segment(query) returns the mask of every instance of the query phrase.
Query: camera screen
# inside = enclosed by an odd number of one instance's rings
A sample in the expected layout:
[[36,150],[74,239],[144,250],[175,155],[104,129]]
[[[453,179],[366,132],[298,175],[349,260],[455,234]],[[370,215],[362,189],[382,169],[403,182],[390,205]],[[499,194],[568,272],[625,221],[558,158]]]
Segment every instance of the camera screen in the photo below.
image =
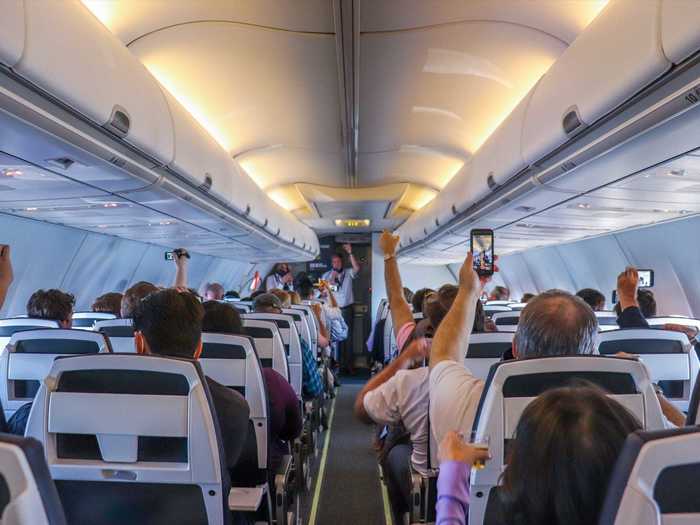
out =
[[494,258],[493,241],[493,233],[486,233],[484,234],[472,234],[472,250],[474,269],[479,273],[493,273]]
[[639,283],[638,285],[640,288],[651,287],[653,286],[653,270],[639,270],[638,273],[639,279]]
[[174,255],[172,251],[167,251],[169,252],[165,252],[165,260],[172,260],[174,259]]

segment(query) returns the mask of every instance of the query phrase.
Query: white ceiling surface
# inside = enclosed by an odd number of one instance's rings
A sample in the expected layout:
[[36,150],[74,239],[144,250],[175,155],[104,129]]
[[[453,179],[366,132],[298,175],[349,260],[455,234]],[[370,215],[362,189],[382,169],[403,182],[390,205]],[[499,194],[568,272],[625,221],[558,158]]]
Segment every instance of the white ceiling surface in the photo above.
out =
[[[371,218],[372,228],[398,226],[406,216],[390,217],[383,193],[362,190],[394,183],[406,183],[440,191],[517,103],[606,3],[601,0],[494,0],[476,1],[376,0],[360,2],[359,119],[357,194],[353,198],[316,208],[307,191],[300,199],[298,183],[340,188],[349,185],[341,109],[346,92],[339,79],[333,4],[331,0],[238,0],[150,0],[85,0],[85,4],[108,26],[244,168],[253,179],[277,201],[319,231],[337,231],[333,218]],[[423,198],[402,205],[412,211],[426,203]]]

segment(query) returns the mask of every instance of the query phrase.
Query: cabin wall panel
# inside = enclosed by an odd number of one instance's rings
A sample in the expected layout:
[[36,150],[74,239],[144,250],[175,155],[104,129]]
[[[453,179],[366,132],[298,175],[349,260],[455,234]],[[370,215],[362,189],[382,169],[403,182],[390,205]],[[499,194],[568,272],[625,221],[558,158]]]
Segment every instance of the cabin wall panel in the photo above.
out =
[[[173,286],[175,274],[174,263],[165,260],[162,247],[52,224],[0,214],[0,243],[12,245],[12,260],[15,278],[4,306],[0,311],[0,317],[4,317],[26,313],[26,303],[33,292],[41,288],[58,288],[76,295],[76,310],[88,310],[97,296],[110,291],[122,292],[130,285],[141,280],[149,281],[161,286]],[[222,283],[226,289],[238,289],[247,282],[249,273],[258,267],[262,273],[270,267],[266,264],[258,265],[193,253],[189,266],[189,285],[197,290],[206,282],[216,281]]]

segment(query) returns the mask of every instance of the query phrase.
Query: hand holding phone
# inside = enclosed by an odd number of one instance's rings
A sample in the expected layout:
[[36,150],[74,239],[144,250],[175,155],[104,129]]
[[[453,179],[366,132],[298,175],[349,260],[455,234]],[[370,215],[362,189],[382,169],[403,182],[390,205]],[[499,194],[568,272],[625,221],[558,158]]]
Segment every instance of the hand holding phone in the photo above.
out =
[[487,229],[475,229],[470,232],[471,248],[474,269],[480,277],[490,276],[494,274],[495,268],[494,237],[493,230]]
[[637,271],[639,279],[638,284],[638,288],[649,288],[654,286],[654,271],[651,269],[639,269]]

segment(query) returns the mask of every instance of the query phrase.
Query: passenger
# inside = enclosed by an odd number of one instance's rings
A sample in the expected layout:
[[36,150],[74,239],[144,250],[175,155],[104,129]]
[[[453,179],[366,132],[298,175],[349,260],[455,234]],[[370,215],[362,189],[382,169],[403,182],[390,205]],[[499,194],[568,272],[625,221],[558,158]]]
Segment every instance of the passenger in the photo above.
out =
[[[135,342],[138,353],[190,359],[198,359],[202,351],[202,322],[204,315],[204,308],[197,298],[190,292],[171,288],[157,291],[149,295],[140,302],[134,313]],[[246,441],[249,417],[249,408],[244,398],[237,392],[223,386],[210,378],[206,377],[207,382],[219,424],[225,456],[225,463],[229,470],[233,470],[241,455]]]
[[121,303],[123,296],[123,294],[116,292],[109,292],[98,297],[93,303],[91,308],[93,312],[110,313],[119,318],[121,314]]
[[[454,285],[444,285],[437,292],[426,296],[424,303],[426,318],[417,325],[411,313],[411,309],[402,292],[401,278],[395,256],[399,238],[386,231],[381,234],[379,242],[385,261],[385,279],[393,325],[400,350],[398,357],[392,361],[380,372],[371,378],[356,397],[354,412],[358,419],[366,424],[374,423],[391,427],[379,455],[396,524],[402,523],[404,514],[410,509],[410,478],[409,459],[415,470],[424,476],[429,472],[429,379],[429,369],[424,365],[430,354],[430,340],[423,336],[430,336],[439,327],[458,291]],[[482,307],[480,319],[475,317],[476,330],[483,331],[484,316]]]
[[225,295],[225,290],[223,286],[219,283],[213,282],[215,283],[207,283],[204,288],[204,301],[220,301],[224,299]]
[[[310,304],[319,327],[318,340],[318,345],[322,348],[326,348],[331,344],[330,337],[330,333],[328,325],[328,308],[324,305],[317,302]],[[313,283],[306,273],[298,277],[296,285],[300,299],[300,305],[304,301],[311,301],[316,299],[314,287]]]
[[[611,474],[628,435],[641,428],[639,421],[623,406],[595,387],[569,387],[548,390],[526,407],[517,426],[514,439],[508,453],[507,464],[498,493],[499,523],[506,525],[586,525],[598,522]],[[438,483],[437,523],[465,524],[469,500],[468,485],[469,473],[476,459],[486,460],[484,452],[462,442],[453,431],[447,434],[440,446],[440,471]]]
[[159,290],[160,289],[151,283],[144,281],[140,281],[133,285],[125,291],[121,301],[121,306],[120,310],[122,319],[131,319],[135,310],[141,300],[150,294]]
[[294,277],[287,263],[278,263],[273,266],[271,271],[265,279],[264,284],[264,290],[267,292],[277,289],[288,291],[294,290]]
[[75,301],[74,295],[55,289],[51,289],[45,290],[41,289],[32,294],[27,304],[27,315],[31,318],[53,320],[57,321],[61,328],[68,329],[72,328],[72,317]]
[[250,301],[254,301],[257,297],[266,293],[264,290],[257,290],[252,293],[251,294],[249,299]]
[[520,302],[523,303],[527,303],[536,296],[536,294],[530,293],[525,293],[521,298]]
[[13,270],[11,262],[11,253],[10,246],[2,244],[0,247],[0,309],[2,309],[10,287],[14,279]]
[[405,287],[403,287],[403,294],[406,302],[410,304],[412,303],[412,301],[414,294],[409,288]]
[[578,291],[576,295],[586,302],[593,310],[594,312],[599,311],[604,311],[606,304],[605,296],[597,290],[590,288],[585,288]]
[[291,306],[291,298],[289,293],[283,290],[279,289],[272,289],[269,293],[276,296],[280,300],[283,309],[289,309]]
[[488,297],[488,301],[506,301],[510,299],[510,292],[508,288],[504,286],[495,286]]
[[[270,414],[269,423],[270,429],[269,458],[268,465],[273,478],[282,460],[283,456],[290,453],[289,443],[300,435],[303,423],[300,405],[296,395],[288,381],[271,368],[263,368],[262,372],[268,396]],[[244,334],[241,318],[237,310],[229,305],[215,301],[208,301],[203,304],[204,310],[203,331],[209,333]]]
[[[463,349],[467,347],[476,302],[486,278],[480,278],[472,268],[471,253],[461,268],[459,276],[460,288],[452,307],[440,326],[433,341],[430,360],[430,423],[433,434],[439,443],[450,430],[465,432],[471,431],[484,383],[463,366]],[[597,320],[592,310],[582,299],[560,290],[549,290],[532,299],[522,311],[514,337],[512,350],[514,359],[525,359],[548,356],[595,354],[598,326]],[[683,425],[684,417],[659,392],[658,397],[663,412],[668,421],[674,425]]]
[[[304,340],[300,338],[300,342],[302,351],[302,386],[303,394],[305,399],[313,399],[319,397],[323,392],[323,383],[316,364],[316,358],[306,344]],[[266,293],[256,297],[253,305],[255,313],[264,313],[281,314],[283,306],[278,296],[272,293]]]
[[413,296],[412,300],[410,302],[412,306],[412,311],[415,313],[424,313],[423,307],[425,298],[436,292],[435,290],[428,288],[423,288],[416,291]]
[[322,275],[322,279],[338,289],[334,295],[348,329],[346,339],[339,343],[339,360],[342,368],[350,374],[354,374],[353,340],[352,340],[354,317],[354,305],[353,282],[361,270],[361,266],[352,252],[352,244],[342,244],[343,249],[351,265],[349,269],[345,268],[343,255],[339,253],[333,254],[331,260],[331,269]]
[[302,303],[301,297],[299,293],[295,291],[290,291],[289,293],[290,301],[291,305],[301,305]]

